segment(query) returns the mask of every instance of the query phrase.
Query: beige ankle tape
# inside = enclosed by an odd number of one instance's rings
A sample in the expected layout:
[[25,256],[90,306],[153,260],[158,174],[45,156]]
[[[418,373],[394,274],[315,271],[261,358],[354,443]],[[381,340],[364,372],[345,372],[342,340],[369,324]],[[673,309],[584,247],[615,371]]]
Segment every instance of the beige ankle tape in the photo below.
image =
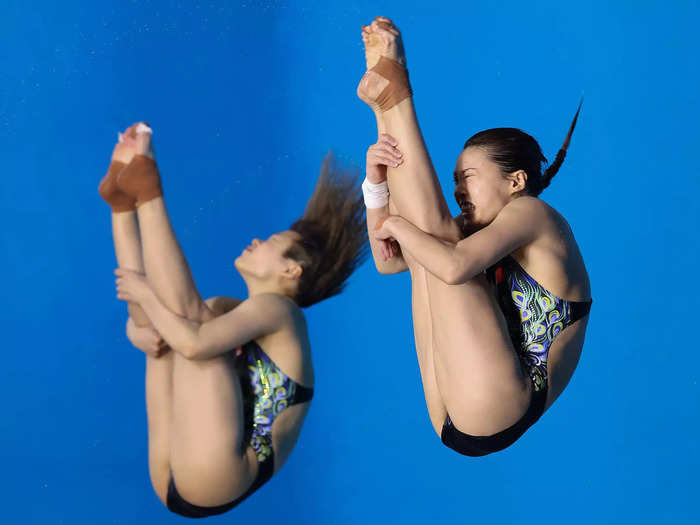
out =
[[135,199],[124,192],[120,189],[117,183],[118,174],[126,167],[125,163],[114,161],[111,162],[107,173],[99,184],[98,191],[103,199],[109,204],[113,212],[120,212],[131,211],[135,209]]
[[135,155],[127,167],[122,170],[117,179],[118,186],[126,193],[136,199],[136,207],[163,194],[159,172],[155,161],[149,157],[142,155]]
[[375,101],[383,113],[408,97],[412,96],[408,74],[406,67],[395,61],[384,56],[381,56],[377,64],[370,70],[378,74],[390,82],[379,95]]

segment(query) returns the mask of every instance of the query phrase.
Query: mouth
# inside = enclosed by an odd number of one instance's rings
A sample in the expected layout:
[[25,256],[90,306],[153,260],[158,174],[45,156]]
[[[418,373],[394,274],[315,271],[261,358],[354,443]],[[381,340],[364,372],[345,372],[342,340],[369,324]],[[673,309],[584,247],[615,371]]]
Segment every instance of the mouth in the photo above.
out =
[[468,214],[474,211],[474,206],[471,202],[467,201],[459,201],[458,203],[460,208],[462,212],[462,214]]

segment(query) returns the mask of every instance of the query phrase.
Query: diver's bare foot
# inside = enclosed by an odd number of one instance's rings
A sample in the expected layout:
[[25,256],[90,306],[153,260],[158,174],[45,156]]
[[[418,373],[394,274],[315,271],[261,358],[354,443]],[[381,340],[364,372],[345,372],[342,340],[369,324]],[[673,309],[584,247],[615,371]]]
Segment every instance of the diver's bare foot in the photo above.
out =
[[144,122],[138,122],[132,126],[132,136],[134,140],[136,154],[144,155],[154,160],[154,154],[152,140],[152,131],[149,125]]
[[407,72],[405,68],[406,61],[401,36],[399,31],[387,17],[376,17],[370,26],[363,26],[362,33],[368,70],[360,81],[357,90],[358,97],[369,105],[376,112],[386,111],[411,94]]
[[362,37],[365,49],[366,65],[368,71],[375,66],[381,56],[385,56],[405,66],[406,60],[400,32],[393,24],[391,20],[385,17],[377,16],[369,26],[362,26]]

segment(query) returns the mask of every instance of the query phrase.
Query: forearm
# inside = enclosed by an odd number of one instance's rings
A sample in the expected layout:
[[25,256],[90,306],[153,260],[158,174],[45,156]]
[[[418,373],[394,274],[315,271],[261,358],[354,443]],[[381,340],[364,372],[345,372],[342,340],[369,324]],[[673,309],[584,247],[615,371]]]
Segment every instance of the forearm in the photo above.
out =
[[127,308],[129,315],[136,327],[147,327],[152,326],[151,321],[138,303],[128,302]]
[[374,238],[374,232],[377,222],[390,215],[388,203],[386,207],[380,208],[367,208],[366,213],[366,219],[371,251],[375,265],[379,273],[384,274],[393,274],[401,272],[407,269],[405,261],[400,254],[386,260],[384,258],[380,244],[380,241]]
[[199,347],[199,330],[201,326],[201,322],[187,319],[172,312],[164,306],[152,291],[147,297],[139,303],[145,313],[150,320],[157,331],[170,347],[187,358],[191,358],[196,354]]
[[465,272],[465,265],[461,255],[456,252],[456,245],[439,239],[421,230],[400,216],[392,216],[387,225],[391,234],[399,243],[403,251],[411,255],[416,261],[439,279],[448,284],[456,284]]

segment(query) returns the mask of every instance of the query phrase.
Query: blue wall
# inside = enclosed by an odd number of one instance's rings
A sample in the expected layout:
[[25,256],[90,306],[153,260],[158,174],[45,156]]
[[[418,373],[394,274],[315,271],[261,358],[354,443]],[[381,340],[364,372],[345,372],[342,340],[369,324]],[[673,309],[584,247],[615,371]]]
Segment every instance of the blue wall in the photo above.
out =
[[380,277],[369,263],[356,273],[346,293],[307,310],[317,372],[317,395],[295,453],[273,481],[233,512],[211,522],[281,519],[288,523],[538,522],[543,523],[691,523],[698,512],[689,501],[698,490],[698,369],[694,272],[698,263],[696,151],[699,137],[697,3],[628,2],[614,6],[598,1],[575,5],[564,2],[436,3],[386,1],[331,5],[274,0],[269,2],[100,2],[88,9],[85,2],[4,3],[0,9],[0,149],[3,164],[0,196],[5,348],[0,384],[6,414],[0,421],[0,500],[4,502],[2,523],[168,523],[183,519],[170,514],[155,497],[148,482],[143,355],[125,340],[125,305],[115,299],[109,213],[96,192],[118,130],[141,118],[152,123],[169,211],[201,292],[206,296],[246,294],[232,261],[251,238],[286,228],[303,210],[324,154],[331,148],[348,163],[363,165],[366,148],[377,139],[372,114],[353,94],[364,67],[359,27],[380,13],[392,17],[403,32],[421,125],[446,192],[451,192],[451,170],[465,138],[486,127],[517,126],[535,135],[551,160],[563,139],[582,92],[586,99],[565,165],[542,197],[565,215],[573,227],[590,271],[595,300],[582,361],[568,389],[543,419],[509,450],[479,460],[461,457],[440,445],[427,417],[413,345],[408,275]]

